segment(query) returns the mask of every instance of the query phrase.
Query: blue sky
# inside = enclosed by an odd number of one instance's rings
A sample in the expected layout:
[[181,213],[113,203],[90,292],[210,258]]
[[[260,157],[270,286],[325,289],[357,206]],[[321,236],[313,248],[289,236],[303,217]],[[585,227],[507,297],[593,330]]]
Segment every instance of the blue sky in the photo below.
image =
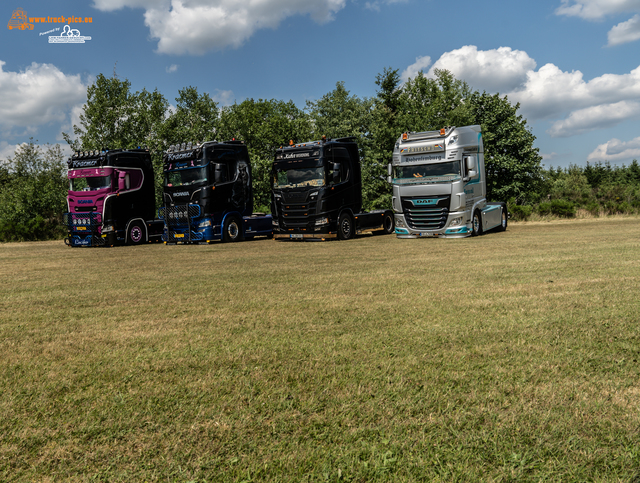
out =
[[[342,80],[348,90],[359,97],[373,97],[376,92],[375,78],[386,66],[399,70],[405,80],[420,71],[432,76],[434,68],[446,68],[476,89],[508,96],[511,101],[521,103],[521,113],[529,122],[546,166],[565,166],[607,160],[620,166],[640,157],[640,0],[539,0],[535,2],[396,0],[96,0],[83,2],[60,0],[6,0],[0,10],[0,17],[6,24],[0,30],[0,160],[12,155],[16,146],[32,137],[42,143],[59,143],[66,148],[61,132],[71,132],[86,99],[86,89],[99,73],[130,80],[133,90],[156,88],[172,103],[181,88],[192,85],[208,93],[223,106],[249,98],[292,100],[301,108],[332,90]],[[64,23],[34,23],[33,30],[8,29],[14,11],[20,7],[29,17],[65,17]],[[49,42],[49,36],[60,36],[66,24],[86,39],[84,43]],[[91,23],[66,22],[69,17],[91,18]]]

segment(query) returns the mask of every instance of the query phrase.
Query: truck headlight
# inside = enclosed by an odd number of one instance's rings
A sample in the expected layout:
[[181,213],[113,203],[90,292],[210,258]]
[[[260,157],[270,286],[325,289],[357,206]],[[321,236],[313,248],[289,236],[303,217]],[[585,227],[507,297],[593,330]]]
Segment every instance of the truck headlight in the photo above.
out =
[[200,228],[211,226],[211,221],[212,220],[208,219],[207,220],[200,222],[198,226]]
[[452,219],[449,225],[450,227],[459,226],[461,225],[462,221],[462,216]]
[[395,225],[399,227],[404,227],[405,225],[402,219],[403,218],[400,218],[396,217],[395,221]]
[[316,219],[315,224],[316,225],[324,225],[329,224],[329,220],[328,217],[324,217]]

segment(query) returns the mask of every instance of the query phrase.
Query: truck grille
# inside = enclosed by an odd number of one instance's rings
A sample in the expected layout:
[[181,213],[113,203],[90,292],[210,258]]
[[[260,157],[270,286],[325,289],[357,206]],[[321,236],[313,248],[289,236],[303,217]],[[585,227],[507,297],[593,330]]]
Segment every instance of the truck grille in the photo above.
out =
[[182,204],[184,205],[167,206],[161,207],[158,211],[158,215],[160,219],[164,220],[165,226],[162,236],[162,240],[166,242],[186,242],[201,241],[205,235],[194,230],[195,226],[195,218],[201,217],[201,209],[200,205],[194,204]]
[[402,206],[406,221],[410,228],[418,230],[436,230],[444,228],[448,215],[450,203],[450,195],[444,195],[441,196],[402,198]]
[[[288,193],[285,200],[284,196],[276,201],[276,207],[278,211],[278,216],[282,228],[290,229],[301,228],[307,228],[309,224],[310,216],[316,214],[316,209],[317,201],[309,202],[305,202],[306,193]],[[296,202],[291,202],[295,200]]]
[[164,220],[166,226],[188,226],[192,224],[194,218],[199,217],[201,212],[200,205],[190,204],[188,205],[183,205],[167,206],[159,208],[159,218]]

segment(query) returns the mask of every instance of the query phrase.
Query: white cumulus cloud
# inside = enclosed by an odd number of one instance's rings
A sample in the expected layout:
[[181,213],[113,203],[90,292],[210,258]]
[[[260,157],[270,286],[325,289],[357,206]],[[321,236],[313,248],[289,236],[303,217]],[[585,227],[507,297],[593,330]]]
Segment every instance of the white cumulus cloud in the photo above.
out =
[[536,68],[536,62],[525,52],[507,47],[501,47],[497,49],[481,51],[471,44],[458,49],[445,53],[434,63],[428,75],[433,76],[435,69],[448,70],[458,79],[463,79],[476,89],[481,91],[496,92],[511,91],[523,84],[527,77],[527,73]]
[[613,163],[620,162],[627,162],[633,159],[640,159],[640,137],[636,137],[630,141],[624,142],[615,138],[605,143],[598,146],[586,159],[591,162],[608,161]]
[[284,18],[296,15],[309,15],[315,22],[322,23],[331,21],[336,13],[345,7],[347,0],[176,0],[117,0],[113,3],[109,0],[95,0],[94,5],[101,10],[113,10],[125,7],[144,8],[145,23],[150,29],[151,37],[158,39],[158,52],[179,55],[183,54],[200,55],[211,50],[218,50],[228,47],[239,47],[258,30],[268,28],[276,28]]
[[410,78],[416,77],[420,71],[426,70],[431,64],[431,57],[427,56],[416,57],[416,62],[410,65],[402,72],[401,77],[401,81],[405,82]]
[[3,129],[26,128],[31,128],[54,122],[64,122],[68,115],[70,109],[74,106],[85,101],[87,88],[79,75],[67,75],[51,64],[41,64],[33,63],[25,69],[19,72],[10,72],[3,69],[5,62],[0,61],[0,125]]
[[[527,74],[527,80],[523,88],[509,93],[509,98],[513,101],[520,102],[525,116],[537,119],[560,117],[577,110],[602,106],[606,110],[610,110],[612,105],[619,107],[623,105],[616,103],[640,100],[640,66],[627,74],[607,74],[585,81],[580,71],[565,72],[552,64],[547,64],[536,71],[532,71]],[[570,135],[565,128],[564,135]],[[620,116],[618,120],[623,121],[624,117]],[[625,111],[630,117],[632,112]]]
[[611,127],[616,125],[623,121],[640,117],[640,102],[636,101],[622,101],[611,104],[604,104],[574,111],[565,119],[556,121],[551,128],[546,132],[553,137],[566,137],[575,135],[605,127]]
[[407,78],[414,78],[421,70],[429,77],[433,78],[437,69],[450,71],[456,78],[467,82],[476,90],[492,92],[509,92],[520,86],[526,81],[528,73],[536,67],[536,62],[525,52],[505,47],[483,51],[472,45],[468,45],[455,50],[444,53],[432,66],[430,56],[418,57],[415,63],[407,67],[401,74],[401,79],[406,82]]
[[380,11],[382,5],[388,5],[398,3],[405,3],[409,0],[376,0],[369,2],[370,1],[365,2],[365,8],[376,11]]
[[554,64],[546,64],[536,70],[536,62],[525,52],[505,47],[486,51],[478,50],[476,46],[465,46],[459,49],[444,53],[432,64],[430,56],[420,57],[403,71],[401,78],[405,81],[423,71],[432,79],[435,69],[445,69],[451,71],[456,78],[467,82],[473,89],[506,95],[512,103],[519,102],[521,106],[520,112],[530,121],[548,119],[555,123],[548,133],[554,137],[567,137],[598,129],[609,127],[627,120],[636,119],[640,110],[640,66],[627,74],[607,74],[585,81],[582,71],[564,71]]
[[170,0],[94,0],[94,6],[98,9],[104,11],[113,11],[127,7],[132,8],[142,8],[146,9],[161,8],[169,8],[170,4]]
[[235,97],[233,91],[229,90],[224,90],[216,89],[215,93],[212,97],[213,100],[223,106],[230,106],[234,101]]
[[634,12],[640,10],[640,0],[562,0],[561,6],[556,9],[556,15],[573,16],[588,20],[602,20],[605,16],[628,12]]
[[5,141],[0,141],[0,166],[6,163],[9,157],[13,158],[16,150],[20,144],[10,144]]
[[620,23],[612,28],[608,33],[608,45],[613,46],[635,41],[640,39],[640,15],[637,14],[627,21]]

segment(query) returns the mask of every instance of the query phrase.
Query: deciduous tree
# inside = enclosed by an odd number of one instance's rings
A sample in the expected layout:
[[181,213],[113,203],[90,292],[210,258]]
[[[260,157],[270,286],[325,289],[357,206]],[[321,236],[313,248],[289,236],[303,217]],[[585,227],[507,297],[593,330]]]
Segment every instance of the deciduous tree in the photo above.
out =
[[252,168],[253,175],[254,205],[265,209],[270,205],[271,191],[271,168],[276,149],[286,143],[291,139],[301,141],[310,139],[311,127],[308,116],[291,101],[265,100],[247,99],[240,104],[236,103],[221,110],[217,136],[220,141],[228,140],[233,138],[244,141],[248,147]]
[[67,181],[66,176],[66,167],[63,161],[64,156],[59,145],[46,145],[44,149],[31,139],[29,143],[22,144],[16,149],[13,158],[9,158],[1,174],[0,195],[0,240],[4,241],[45,239],[60,236],[63,232],[60,225],[66,206]]

